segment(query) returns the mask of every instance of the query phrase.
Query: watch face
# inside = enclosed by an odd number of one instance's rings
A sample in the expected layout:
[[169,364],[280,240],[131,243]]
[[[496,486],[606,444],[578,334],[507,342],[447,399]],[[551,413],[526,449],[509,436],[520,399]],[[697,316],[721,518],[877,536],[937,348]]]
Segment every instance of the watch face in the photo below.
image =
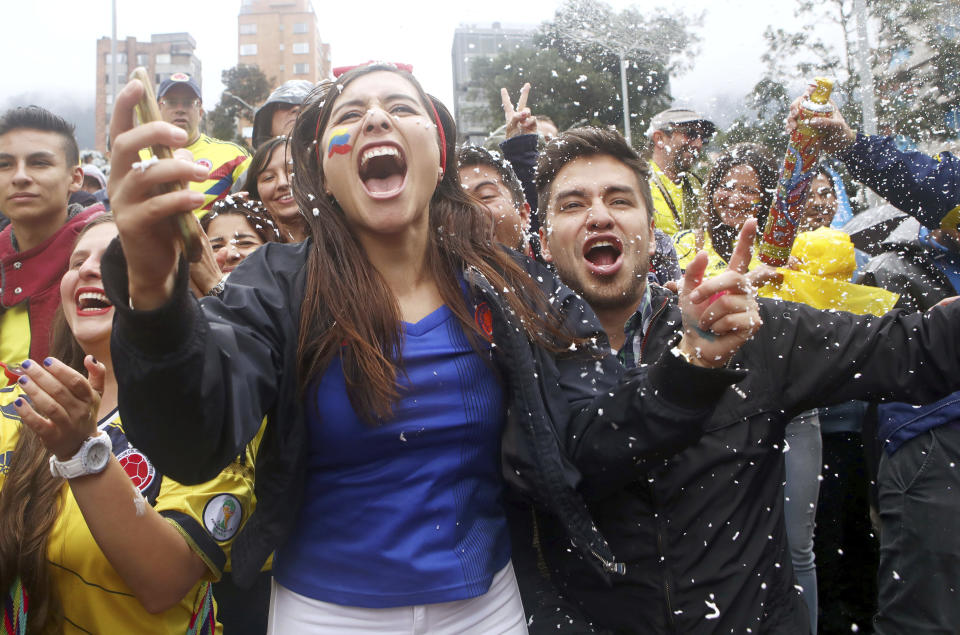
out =
[[96,442],[90,445],[84,457],[84,465],[87,470],[98,471],[102,470],[106,464],[112,451],[111,443],[108,441],[103,442]]

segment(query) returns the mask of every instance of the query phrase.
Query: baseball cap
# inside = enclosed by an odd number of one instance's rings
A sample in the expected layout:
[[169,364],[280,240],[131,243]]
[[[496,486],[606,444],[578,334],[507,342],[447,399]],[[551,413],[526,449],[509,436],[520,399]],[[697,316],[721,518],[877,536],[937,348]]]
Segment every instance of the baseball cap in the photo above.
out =
[[658,130],[668,130],[681,125],[690,124],[694,124],[699,125],[707,136],[712,136],[716,130],[715,124],[705,117],[693,110],[687,109],[671,108],[654,115],[646,132],[646,137],[651,137],[653,133]]
[[194,92],[196,96],[202,100],[201,90],[199,86],[191,76],[185,73],[178,72],[171,75],[161,83],[157,91],[157,95],[158,99],[164,96],[172,87],[180,85],[186,85]]
[[82,170],[85,177],[89,176],[97,181],[102,189],[106,187],[106,179],[101,170],[92,164],[83,164]]

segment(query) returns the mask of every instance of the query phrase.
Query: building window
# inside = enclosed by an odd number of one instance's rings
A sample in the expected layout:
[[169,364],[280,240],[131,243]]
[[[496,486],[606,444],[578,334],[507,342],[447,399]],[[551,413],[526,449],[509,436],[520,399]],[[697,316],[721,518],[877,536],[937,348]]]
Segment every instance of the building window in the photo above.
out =
[[279,45],[279,49],[280,51],[284,51],[285,49],[285,47],[284,43],[280,43]]
[[243,23],[239,25],[239,35],[252,35],[257,33],[257,23]]
[[149,64],[149,54],[137,54],[137,65],[145,67]]
[[294,74],[309,74],[309,63],[295,63],[294,66]]
[[[127,61],[127,53],[117,53],[117,63],[120,65],[126,65]],[[105,53],[105,64],[109,65],[112,64],[112,57],[110,53]]]
[[244,44],[240,46],[240,56],[251,56],[257,54],[257,44]]
[[113,96],[111,93],[107,93],[106,96],[106,104],[108,105],[112,105],[113,103]]
[[307,27],[307,23],[298,22],[293,24],[293,33],[298,34],[304,34],[308,32]]
[[309,54],[309,43],[303,42],[293,43],[292,52],[295,54]]
[[156,64],[160,65],[163,64],[171,64],[171,55],[168,53],[164,53],[162,54],[156,54],[155,58]]

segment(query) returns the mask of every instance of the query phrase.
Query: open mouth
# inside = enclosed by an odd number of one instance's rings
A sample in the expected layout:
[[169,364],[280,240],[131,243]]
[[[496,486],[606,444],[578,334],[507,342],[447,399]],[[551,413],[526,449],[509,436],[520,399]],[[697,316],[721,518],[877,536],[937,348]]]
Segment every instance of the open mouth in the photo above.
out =
[[596,275],[612,275],[620,269],[622,262],[623,247],[620,240],[611,236],[601,236],[589,240],[584,244],[583,255],[590,270]]
[[80,288],[76,294],[76,314],[83,316],[100,315],[109,312],[113,307],[102,289],[92,288]]
[[399,194],[404,185],[407,169],[407,165],[399,148],[393,145],[378,145],[366,148],[360,157],[359,174],[362,183],[368,194],[375,198],[388,198]]

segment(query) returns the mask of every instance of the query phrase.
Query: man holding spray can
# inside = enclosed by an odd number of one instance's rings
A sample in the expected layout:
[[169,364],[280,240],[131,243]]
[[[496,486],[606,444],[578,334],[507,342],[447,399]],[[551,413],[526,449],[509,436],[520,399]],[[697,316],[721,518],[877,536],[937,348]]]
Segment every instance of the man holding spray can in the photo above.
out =
[[[876,634],[954,632],[960,618],[960,540],[955,529],[960,515],[960,475],[955,467],[960,461],[960,393],[956,393],[922,408],[907,403],[887,403],[879,406],[878,437],[883,449],[877,476],[880,525],[880,563],[878,579],[878,611],[873,623]],[[897,149],[891,137],[856,133],[835,108],[829,115],[809,123],[819,134],[819,149],[833,153],[845,163],[852,175],[902,210],[924,223],[916,244],[925,246],[921,256],[902,254],[905,262],[925,262],[930,274],[893,263],[888,253],[868,263],[865,278],[902,294],[914,306],[929,308],[952,289],[960,289],[960,244],[957,223],[960,213],[960,160],[946,151],[934,157]],[[800,100],[794,103],[787,125],[794,131],[800,118]]]

